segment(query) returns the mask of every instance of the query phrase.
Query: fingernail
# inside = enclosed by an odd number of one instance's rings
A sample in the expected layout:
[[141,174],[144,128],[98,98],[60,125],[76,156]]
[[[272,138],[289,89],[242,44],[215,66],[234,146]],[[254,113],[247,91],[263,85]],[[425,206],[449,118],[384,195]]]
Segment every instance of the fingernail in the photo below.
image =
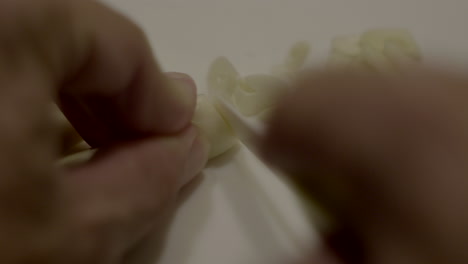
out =
[[168,120],[167,124],[171,124],[171,128],[167,128],[170,130],[177,130],[182,128],[188,124],[192,118],[196,102],[196,85],[193,79],[189,75],[181,73],[171,72],[166,74],[170,83],[171,87],[170,91],[173,93],[171,98],[174,98],[171,109],[176,113],[170,115],[166,115],[172,117],[177,116],[181,116],[175,121],[174,119]]
[[173,79],[185,81],[194,86],[195,84],[193,80],[188,74],[177,72],[166,72],[165,74],[168,78]]
[[196,85],[193,79],[189,75],[182,73],[174,72],[170,72],[165,74],[173,84],[173,90],[177,98],[179,98],[181,102],[185,105],[192,105],[195,98],[196,92]]
[[198,132],[198,136],[194,140],[185,165],[185,171],[184,176],[181,183],[183,187],[192,180],[202,171],[205,166],[208,159],[210,149],[210,145],[208,140],[199,133]]

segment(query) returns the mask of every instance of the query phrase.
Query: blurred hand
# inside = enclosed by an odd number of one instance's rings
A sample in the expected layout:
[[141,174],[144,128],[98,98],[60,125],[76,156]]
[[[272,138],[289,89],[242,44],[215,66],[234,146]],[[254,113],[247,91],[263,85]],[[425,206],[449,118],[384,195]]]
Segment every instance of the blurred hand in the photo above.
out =
[[468,263],[468,78],[431,70],[418,70],[396,80],[372,75],[339,72],[310,74],[297,83],[297,90],[282,103],[273,118],[264,147],[267,158],[274,164],[293,175],[293,181],[303,187],[335,217],[343,228],[337,236],[329,237],[329,245],[336,255],[332,257],[328,256],[321,262],[317,258],[308,263],[364,263],[377,264],[396,263],[427,264]]
[[[176,198],[178,191],[202,169],[206,161],[207,147],[190,123],[194,109],[196,92],[193,80],[183,74],[171,73],[168,77],[162,74],[154,59],[147,41],[140,29],[122,16],[94,1],[33,0],[29,1],[3,0],[0,4],[0,157],[0,263],[119,263],[127,251],[157,227],[166,210]],[[58,169],[54,164],[58,158],[59,130],[54,124],[49,109],[54,99],[80,134],[90,144],[103,150],[91,162],[71,169]]]

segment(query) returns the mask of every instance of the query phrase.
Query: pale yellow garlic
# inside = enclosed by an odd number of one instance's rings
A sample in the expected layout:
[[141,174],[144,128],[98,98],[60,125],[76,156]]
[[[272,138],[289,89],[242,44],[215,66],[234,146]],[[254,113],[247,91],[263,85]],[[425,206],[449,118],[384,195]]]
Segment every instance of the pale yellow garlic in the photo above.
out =
[[419,47],[409,31],[402,29],[374,29],[366,32],[359,36],[352,36],[338,37],[332,40],[332,46],[327,64],[327,67],[351,70],[357,69],[360,70],[372,71],[384,74],[400,74],[408,67],[414,66],[421,58]]
[[210,159],[220,155],[232,148],[237,143],[237,139],[229,125],[218,112],[209,96],[205,95],[199,95],[196,110],[192,122],[200,131],[200,132],[210,144],[210,150],[209,157]]
[[213,61],[208,72],[207,79],[208,91],[211,93],[217,93],[222,95],[225,99],[230,100],[236,88],[238,79],[239,79],[239,74],[234,67],[231,62],[224,57],[219,57]]

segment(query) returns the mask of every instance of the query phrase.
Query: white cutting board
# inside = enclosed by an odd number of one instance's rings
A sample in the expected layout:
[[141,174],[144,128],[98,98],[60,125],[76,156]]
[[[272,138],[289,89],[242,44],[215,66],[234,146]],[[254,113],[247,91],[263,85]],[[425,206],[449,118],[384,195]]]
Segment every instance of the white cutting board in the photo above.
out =
[[[468,1],[458,0],[229,0],[106,0],[111,4],[127,14],[143,27],[147,33],[158,58],[164,70],[186,72],[195,78],[201,92],[205,90],[205,76],[210,62],[218,55],[227,56],[242,74],[267,73],[273,65],[280,62],[293,42],[307,39],[312,45],[310,64],[320,64],[326,56],[331,38],[338,35],[356,34],[368,29],[384,27],[402,27],[410,30],[422,47],[426,60],[440,60],[468,69]],[[204,264],[219,263],[228,264],[251,263],[259,264],[288,263],[285,259],[297,257],[305,242],[310,241],[310,247],[318,242],[313,228],[309,226],[293,194],[261,165],[242,147],[210,164],[198,185],[184,198],[175,214],[162,247],[148,246],[148,253],[158,253],[156,257],[146,257],[150,264]]]

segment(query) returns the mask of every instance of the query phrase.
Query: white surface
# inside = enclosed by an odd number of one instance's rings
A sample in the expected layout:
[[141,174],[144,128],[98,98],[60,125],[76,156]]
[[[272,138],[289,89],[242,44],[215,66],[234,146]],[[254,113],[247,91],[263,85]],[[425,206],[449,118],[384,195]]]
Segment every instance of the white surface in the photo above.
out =
[[[319,64],[327,53],[331,38],[337,35],[359,33],[370,28],[387,27],[402,27],[410,29],[423,49],[423,54],[434,59],[448,59],[466,67],[468,58],[468,1],[456,0],[230,0],[107,0],[113,5],[136,20],[147,32],[161,64],[165,70],[186,72],[194,77],[200,89],[204,90],[204,78],[210,62],[218,55],[226,55],[243,74],[262,73],[269,71],[271,67],[281,61],[290,45],[297,40],[308,40],[312,45],[312,64]],[[312,230],[306,225],[299,212],[295,210],[293,197],[247,153],[242,150],[231,157],[226,157],[205,170],[203,181],[178,210],[168,235],[168,239],[160,257],[152,263],[165,264],[200,264],[221,263],[226,264],[253,263],[260,264],[280,263],[284,259],[295,254],[298,247],[289,239],[294,236],[299,242],[314,238]],[[271,201],[286,218],[275,216],[271,210],[266,210],[265,201]],[[278,224],[278,219],[284,219],[287,231]]]

